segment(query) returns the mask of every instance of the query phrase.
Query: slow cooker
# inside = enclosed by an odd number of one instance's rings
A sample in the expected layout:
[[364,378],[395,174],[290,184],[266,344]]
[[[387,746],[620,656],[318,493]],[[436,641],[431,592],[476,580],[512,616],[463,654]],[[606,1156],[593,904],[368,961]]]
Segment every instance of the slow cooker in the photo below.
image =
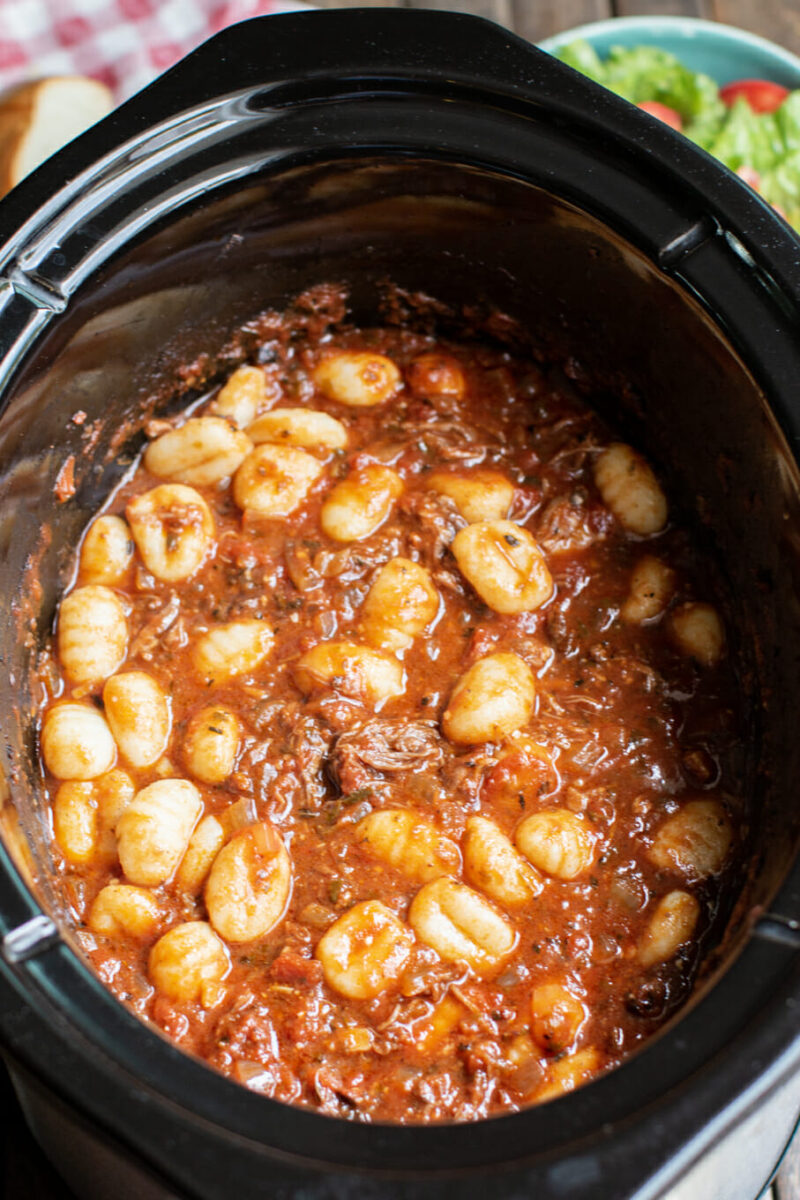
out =
[[[0,204],[0,570],[7,615],[0,628],[4,843],[0,850],[0,1035],[31,1127],[78,1195],[89,1197],[303,1197],[307,1200],[432,1197],[656,1198],[681,1181],[701,1180],[704,1197],[754,1198],[786,1141],[798,1103],[800,972],[800,868],[796,865],[800,740],[796,734],[800,574],[800,242],[763,201],[687,141],[530,46],[481,20],[449,14],[363,9],[259,19],[226,30],[42,167]],[[279,1104],[237,1086],[181,1052],[119,1005],[86,966],[49,886],[47,842],[37,789],[34,669],[77,538],[99,503],[136,457],[145,420],[173,402],[185,403],[231,366],[252,317],[319,281],[346,281],[355,319],[375,322],[387,279],[404,294],[434,296],[451,324],[476,313],[507,313],[529,332],[531,351],[552,362],[655,462],[736,597],[736,640],[750,736],[740,775],[754,814],[738,907],[721,917],[692,1001],[655,1039],[606,1078],[539,1108],[471,1125],[397,1127],[346,1122]],[[735,1156],[747,1129],[759,1138],[760,1153]]]

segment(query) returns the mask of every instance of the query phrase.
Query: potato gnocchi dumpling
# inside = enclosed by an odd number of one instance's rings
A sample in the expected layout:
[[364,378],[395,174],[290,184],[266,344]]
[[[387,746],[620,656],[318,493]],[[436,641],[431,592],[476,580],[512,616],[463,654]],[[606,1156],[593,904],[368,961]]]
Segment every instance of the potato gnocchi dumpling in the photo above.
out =
[[701,879],[719,872],[726,861],[732,840],[731,826],[724,808],[714,798],[703,798],[688,801],[658,829],[649,852],[650,859],[662,869],[678,871],[690,879]]
[[471,885],[502,906],[511,909],[529,904],[542,890],[542,879],[531,866],[518,852],[511,841],[494,822],[482,816],[473,816],[467,819],[463,845],[465,878]]
[[473,664],[457,682],[442,718],[442,727],[445,734],[453,743],[474,744],[491,741],[496,742],[526,725],[532,715],[535,698],[534,676],[527,664],[516,654],[503,653],[490,655]]
[[231,421],[238,429],[245,429],[254,421],[257,415],[266,405],[270,397],[270,392],[264,370],[258,366],[244,365],[235,370],[221,389],[211,407],[215,414]]
[[208,557],[214,544],[215,524],[208,505],[200,493],[193,488],[179,484],[164,484],[136,496],[127,505],[126,514],[137,549],[147,569],[160,581],[174,583],[190,578]]
[[161,918],[161,912],[158,902],[152,892],[147,889],[119,883],[110,883],[103,888],[94,899],[88,914],[88,926],[93,932],[107,937],[124,936],[142,939],[151,935],[157,927]]
[[245,511],[264,517],[285,517],[296,509],[306,498],[312,486],[323,473],[325,464],[297,446],[261,443],[246,457],[237,471],[233,483],[233,496],[238,506]]
[[401,695],[404,689],[404,672],[401,664],[391,655],[349,642],[331,642],[320,644],[306,652],[295,664],[293,674],[298,687],[308,695],[320,688],[330,689],[358,700],[372,708],[378,709],[387,701]]
[[694,931],[700,915],[700,905],[695,897],[683,890],[673,890],[659,900],[639,941],[638,959],[645,968],[672,958],[684,944],[688,942]]
[[275,408],[258,418],[247,429],[248,438],[254,443],[259,444],[263,442],[303,447],[318,447],[332,450],[345,448],[348,443],[347,429],[342,422],[324,412],[306,409]]
[[459,871],[461,866],[461,854],[456,843],[440,833],[434,825],[410,809],[382,809],[367,815],[356,826],[355,843],[369,853],[384,861],[419,883],[425,883],[442,875]]
[[655,556],[645,555],[636,565],[631,573],[629,593],[621,609],[621,615],[624,620],[633,623],[641,623],[654,620],[661,616],[667,607],[675,587],[675,572]]
[[223,982],[230,970],[230,956],[224,944],[205,921],[190,921],[177,925],[165,933],[155,944],[150,953],[148,967],[150,977],[157,991],[171,1000],[179,1002],[197,1002],[207,1009],[219,1003],[224,994]]
[[465,375],[459,362],[453,356],[434,352],[421,355],[412,360],[406,372],[408,385],[414,394],[427,398],[447,397],[457,399],[463,398],[467,384]]
[[433,949],[445,961],[464,962],[480,976],[494,973],[513,950],[518,938],[511,924],[485,899],[469,887],[449,877],[444,876],[425,885],[416,895],[409,910],[409,922],[420,940]]
[[487,605],[497,613],[512,614],[536,610],[549,600],[553,592],[553,582],[545,557],[532,535],[524,528],[506,520],[481,520],[459,531],[453,540],[452,550],[460,571]]
[[103,703],[107,719],[116,743],[123,758],[133,767],[149,767],[158,761],[166,749],[171,729],[171,714],[167,696],[153,677],[142,671],[123,672],[108,679],[103,690]]
[[151,443],[144,455],[144,466],[154,476],[182,484],[197,486],[214,484],[234,473],[252,449],[252,443],[246,435],[232,427],[229,422],[219,417],[191,418],[183,425],[159,437]]
[[408,648],[433,620],[439,610],[440,598],[427,568],[406,558],[395,557],[383,566],[374,579],[363,606],[362,628],[367,641],[378,648],[396,652]]
[[323,504],[320,516],[320,522],[323,532],[334,541],[343,542],[363,540],[376,531],[388,517],[394,503],[402,493],[404,485],[400,476],[389,467],[373,465],[366,467],[335,485],[328,494]]
[[487,470],[477,470],[467,474],[444,472],[434,472],[429,476],[428,483],[433,490],[453,501],[461,516],[470,523],[483,521],[506,520],[514,498],[514,488],[510,480],[498,472]]
[[584,1005],[577,995],[567,987],[557,982],[548,982],[535,987],[531,995],[531,1036],[538,1045],[549,1054],[560,1055],[574,1043],[588,1014]]
[[40,737],[41,752],[46,768],[57,780],[92,780],[108,771],[116,761],[116,746],[106,720],[100,712],[86,704],[66,701],[55,705],[45,715]]
[[274,634],[270,625],[264,620],[255,618],[233,621],[210,630],[199,639],[195,647],[194,658],[195,668],[200,677],[207,681],[207,685],[224,682],[238,676],[250,673],[260,666],[271,652],[274,642]]
[[400,371],[394,362],[386,356],[367,351],[341,351],[325,356],[315,370],[312,377],[315,386],[328,398],[349,407],[370,407],[386,403],[397,391],[401,382]]
[[104,515],[97,518],[89,527],[82,543],[79,564],[80,577],[85,584],[103,585],[112,587],[122,582],[128,573],[134,555],[134,544],[129,527],[121,517],[113,515]]
[[592,387],[565,386],[564,364],[525,359],[506,340],[453,343],[430,332],[426,297],[399,295],[395,315],[421,306],[419,327],[355,328],[341,290],[329,284],[249,323],[229,348],[248,356],[220,382],[199,378],[205,355],[192,366],[190,407],[168,402],[142,420],[147,446],[99,511],[89,517],[30,692],[42,698],[38,716],[43,831],[52,841],[52,887],[85,955],[121,1001],[220,1072],[277,1100],[368,1123],[458,1122],[514,1112],[582,1087],[632,1054],[661,1022],[653,1002],[669,991],[669,1014],[691,991],[702,956],[734,908],[749,820],[737,632],[719,614],[736,612],[709,560],[669,515],[663,486],[638,449],[619,440],[582,400]]
[[413,933],[384,905],[377,901],[365,901],[354,906],[328,929],[317,945],[316,954],[328,983],[335,991],[352,998],[368,999],[378,996],[396,981],[409,959],[414,941]]
[[563,880],[571,880],[582,874],[592,864],[595,854],[595,839],[590,826],[583,816],[561,808],[550,808],[533,814],[523,820],[517,828],[515,835],[516,845],[524,856],[539,870],[553,878]]
[[269,822],[258,822],[240,831],[218,852],[211,867],[205,889],[205,901],[211,923],[215,930],[230,943],[249,942],[268,933],[283,916],[290,893],[292,881],[291,862],[282,840]]
[[[183,746],[184,759],[191,775],[207,784],[219,784],[224,782],[233,771],[241,742],[240,724],[234,712],[219,705],[212,705],[204,708],[193,716],[188,726]],[[205,660],[205,666],[214,670],[213,665]],[[230,678],[230,672],[226,670],[225,675]]]
[[695,660],[701,667],[713,667],[725,653],[725,633],[723,624],[717,610],[707,603],[689,602],[675,609],[670,615],[670,628],[674,644],[683,654]]
[[66,676],[73,683],[93,684],[103,680],[115,672],[125,659],[128,642],[128,625],[124,608],[115,592],[101,585],[89,585],[77,589],[65,598],[60,607],[58,625],[58,655]]
[[116,828],[120,863],[127,880],[140,886],[155,886],[169,881],[187,848],[191,835],[202,813],[203,803],[199,791],[187,780],[167,779],[153,782],[138,793],[122,813]]
[[596,485],[604,502],[624,528],[641,536],[653,535],[661,531],[667,522],[668,512],[666,499],[653,471],[643,457],[629,446],[622,443],[614,443],[601,453],[595,462],[594,475]]

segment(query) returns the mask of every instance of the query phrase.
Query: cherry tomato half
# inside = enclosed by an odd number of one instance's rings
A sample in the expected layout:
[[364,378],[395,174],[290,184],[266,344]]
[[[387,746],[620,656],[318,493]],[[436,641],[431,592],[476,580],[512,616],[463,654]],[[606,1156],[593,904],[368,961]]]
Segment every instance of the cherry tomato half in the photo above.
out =
[[783,103],[789,93],[788,89],[771,81],[755,79],[747,79],[733,82],[724,86],[720,89],[720,97],[727,107],[731,107],[739,97],[743,97],[755,113],[772,113]]
[[676,110],[657,101],[645,101],[637,105],[640,109],[659,119],[679,132],[681,132],[683,127],[681,116]]

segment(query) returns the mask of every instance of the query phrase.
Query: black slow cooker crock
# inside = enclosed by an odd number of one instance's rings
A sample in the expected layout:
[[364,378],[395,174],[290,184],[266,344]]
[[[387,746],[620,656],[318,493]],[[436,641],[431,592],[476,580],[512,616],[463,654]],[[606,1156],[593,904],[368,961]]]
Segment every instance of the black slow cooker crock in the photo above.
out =
[[[771,1096],[785,1096],[800,1058],[800,871],[797,866],[800,760],[797,714],[800,395],[800,242],[755,194],[679,136],[490,23],[452,15],[371,8],[250,21],[225,31],[42,167],[0,204],[0,580],[6,608],[0,631],[4,847],[0,849],[0,1034],[33,1130],[79,1194],[89,1197],[302,1197],[306,1200],[394,1197],[656,1198],[742,1121],[762,1128],[760,1151],[743,1163],[724,1152],[705,1196],[754,1197],[792,1125],[791,1107],[758,1124]],[[48,884],[48,845],[36,763],[34,670],[78,534],[137,454],[142,423],[181,386],[184,400],[232,363],[249,319],[315,283],[346,281],[355,319],[375,322],[385,283],[437,298],[447,327],[505,312],[528,332],[532,351],[555,363],[650,457],[726,578],[736,609],[728,613],[749,729],[739,782],[754,811],[742,897],[734,912],[720,914],[705,971],[689,1006],[656,1038],[611,1075],[543,1107],[469,1126],[398,1127],[352,1123],[277,1104],[221,1077],[182,1053],[117,1003],[87,968]]]

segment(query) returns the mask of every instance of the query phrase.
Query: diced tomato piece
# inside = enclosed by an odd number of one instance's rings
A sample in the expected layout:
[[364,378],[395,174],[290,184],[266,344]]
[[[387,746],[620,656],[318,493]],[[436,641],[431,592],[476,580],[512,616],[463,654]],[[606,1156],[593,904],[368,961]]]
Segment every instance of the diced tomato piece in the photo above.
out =
[[724,86],[720,89],[720,97],[727,107],[732,106],[739,97],[743,97],[755,113],[770,113],[775,111],[783,102],[789,94],[789,90],[781,85],[768,80],[752,79],[747,79],[733,82]]
[[680,133],[683,128],[683,123],[680,114],[672,108],[657,101],[646,101],[638,104],[637,107],[662,121]]

